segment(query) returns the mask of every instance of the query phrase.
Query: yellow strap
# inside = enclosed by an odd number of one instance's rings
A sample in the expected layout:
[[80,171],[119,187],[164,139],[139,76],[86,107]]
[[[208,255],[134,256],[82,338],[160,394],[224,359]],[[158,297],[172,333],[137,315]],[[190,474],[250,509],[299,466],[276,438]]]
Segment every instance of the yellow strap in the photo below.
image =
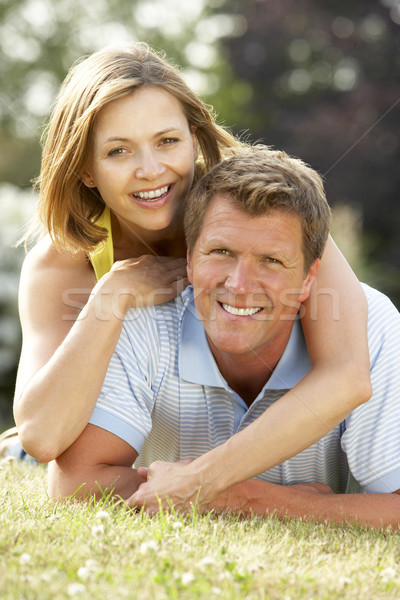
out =
[[112,236],[111,225],[111,216],[109,207],[106,206],[102,214],[96,222],[100,226],[106,228],[108,232],[107,238],[105,242],[100,244],[95,250],[89,253],[89,257],[95,272],[96,277],[98,281],[104,274],[109,272],[114,262],[114,256]]

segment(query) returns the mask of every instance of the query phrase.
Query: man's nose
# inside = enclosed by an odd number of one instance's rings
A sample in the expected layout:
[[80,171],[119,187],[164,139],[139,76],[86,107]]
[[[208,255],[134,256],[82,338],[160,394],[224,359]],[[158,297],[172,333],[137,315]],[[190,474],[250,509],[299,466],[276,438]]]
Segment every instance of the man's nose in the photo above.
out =
[[236,294],[242,294],[252,292],[259,288],[256,273],[254,267],[249,264],[248,261],[239,259],[231,268],[225,281],[225,288]]
[[166,168],[163,164],[159,159],[156,152],[150,149],[145,149],[138,153],[136,158],[136,162],[135,175],[138,179],[142,179],[153,180],[158,178],[165,172]]

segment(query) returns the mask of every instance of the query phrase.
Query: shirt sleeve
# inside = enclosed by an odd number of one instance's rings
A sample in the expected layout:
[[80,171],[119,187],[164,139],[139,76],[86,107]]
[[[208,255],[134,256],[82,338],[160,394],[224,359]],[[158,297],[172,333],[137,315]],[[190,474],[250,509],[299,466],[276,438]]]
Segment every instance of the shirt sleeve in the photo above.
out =
[[139,454],[151,430],[152,424],[151,415],[154,403],[153,383],[156,378],[159,361],[159,350],[157,318],[152,313],[152,309],[129,311],[117,345],[110,362],[102,389],[89,422],[118,436],[132,446]]
[[366,292],[369,302],[369,323],[368,330],[373,394],[370,400],[353,411],[345,421],[346,428],[341,441],[343,449],[346,453],[350,469],[354,477],[367,493],[389,493],[400,489],[400,334],[400,314],[388,298],[368,287]]

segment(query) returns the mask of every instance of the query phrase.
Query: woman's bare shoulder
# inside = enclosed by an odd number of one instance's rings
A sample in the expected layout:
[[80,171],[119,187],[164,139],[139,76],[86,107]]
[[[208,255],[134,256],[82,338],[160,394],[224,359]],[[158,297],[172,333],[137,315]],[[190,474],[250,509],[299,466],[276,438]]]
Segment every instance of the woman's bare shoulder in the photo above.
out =
[[32,328],[41,332],[43,328],[57,330],[63,339],[81,309],[85,305],[96,282],[94,272],[85,253],[81,252],[75,254],[58,252],[49,238],[43,238],[29,252],[25,258],[21,273],[19,292],[19,306],[21,323],[25,332]]
[[24,261],[21,272],[19,301],[21,310],[25,307],[31,312],[32,308],[31,298],[40,298],[42,306],[48,306],[48,310],[56,311],[65,309],[65,292],[72,289],[79,297],[80,303],[86,303],[91,291],[96,284],[96,280],[93,269],[85,252],[70,253],[66,252],[59,252],[52,243],[50,238],[46,237],[39,241],[28,253]]
[[52,242],[50,237],[46,236],[39,241],[30,249],[25,258],[23,268],[35,272],[48,269],[64,271],[64,273],[69,270],[86,273],[93,271],[85,251],[79,251],[75,253],[69,252],[61,252],[56,249]]

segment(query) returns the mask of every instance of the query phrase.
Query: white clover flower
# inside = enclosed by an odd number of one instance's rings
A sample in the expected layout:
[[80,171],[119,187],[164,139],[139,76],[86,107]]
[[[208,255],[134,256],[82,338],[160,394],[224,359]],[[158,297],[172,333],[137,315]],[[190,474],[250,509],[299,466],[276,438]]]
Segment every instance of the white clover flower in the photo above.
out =
[[83,581],[85,581],[89,580],[92,575],[92,574],[91,570],[84,566],[82,567],[80,567],[77,572],[78,577]]
[[149,550],[156,551],[158,548],[158,546],[156,542],[152,540],[151,540],[147,542],[143,542],[140,547],[139,550],[140,553],[143,554],[147,553]]
[[201,567],[205,567],[211,565],[212,565],[215,563],[215,559],[211,556],[206,556],[204,557],[198,561],[198,566]]
[[391,567],[388,567],[383,570],[382,569],[381,576],[385,579],[393,579],[396,574],[396,570]]
[[96,518],[101,521],[106,522],[110,520],[110,514],[106,511],[103,510],[96,513]]
[[173,523],[173,529],[177,530],[182,528],[183,526],[182,522],[180,521],[175,521],[177,522]]
[[92,559],[88,559],[85,563],[85,566],[80,567],[77,572],[78,577],[83,581],[87,581],[95,574],[98,569],[98,565],[96,560]]
[[19,563],[20,561],[20,565],[25,565],[30,563],[31,561],[31,557],[28,553],[24,553],[20,556]]
[[72,597],[86,592],[86,588],[83,584],[79,583],[73,583],[68,586],[67,590],[67,594]]
[[100,537],[104,535],[104,528],[103,524],[99,523],[101,524],[93,525],[91,531],[94,536]]
[[185,572],[187,573],[183,573],[181,577],[181,581],[183,585],[187,585],[191,583],[191,582],[195,580],[195,578],[193,574],[189,572]]
[[52,523],[56,521],[57,519],[58,521],[59,516],[55,514],[53,514],[48,517],[48,521]]

